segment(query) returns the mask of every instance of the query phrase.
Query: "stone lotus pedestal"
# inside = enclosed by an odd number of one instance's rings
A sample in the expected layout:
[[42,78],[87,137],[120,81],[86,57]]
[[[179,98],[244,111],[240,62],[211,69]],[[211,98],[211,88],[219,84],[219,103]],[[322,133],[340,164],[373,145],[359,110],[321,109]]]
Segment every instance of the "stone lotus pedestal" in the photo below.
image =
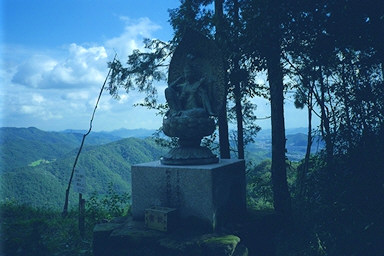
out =
[[213,231],[217,227],[229,222],[235,222],[244,214],[246,209],[245,188],[245,165],[243,160],[222,159],[218,163],[205,165],[192,165],[188,166],[170,165],[163,165],[159,161],[141,164],[132,166],[132,214],[134,219],[139,220],[143,220],[146,209],[155,206],[169,207],[177,209],[182,222],[191,217],[200,220],[208,225]]
[[[172,165],[196,165],[216,163],[219,161],[218,157],[212,153],[209,148],[200,145],[202,137],[212,134],[216,126],[214,120],[206,115],[203,110],[197,109],[199,110],[185,111],[189,114],[169,117],[164,118],[163,123],[163,131],[167,136],[179,138],[178,143],[178,147],[173,148],[165,155],[161,159],[161,164]],[[204,114],[201,116],[192,116],[193,111]]]

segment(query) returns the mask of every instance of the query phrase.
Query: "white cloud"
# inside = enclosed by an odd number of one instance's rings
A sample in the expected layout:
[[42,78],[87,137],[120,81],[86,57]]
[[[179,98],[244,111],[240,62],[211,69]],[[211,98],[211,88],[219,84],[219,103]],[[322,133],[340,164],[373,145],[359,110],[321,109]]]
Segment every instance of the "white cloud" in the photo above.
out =
[[119,104],[126,104],[129,98],[127,94],[122,94],[124,95],[120,95],[120,97],[118,101]]
[[107,48],[115,50],[118,54],[118,56],[126,58],[124,57],[128,56],[134,49],[143,49],[143,44],[142,42],[144,38],[151,38],[151,33],[161,28],[160,26],[154,23],[148,18],[142,18],[138,20],[133,20],[126,17],[120,17],[126,24],[124,31],[121,35],[107,40],[105,44]]
[[34,93],[33,95],[32,93],[32,100],[37,103],[40,104],[44,102],[45,100],[45,99],[42,95]]
[[21,108],[21,112],[24,113],[29,114],[33,114],[39,110],[39,108],[35,106],[26,105],[22,105]]
[[89,97],[89,92],[87,91],[77,91],[75,92],[71,92],[67,93],[62,96],[62,99],[67,100],[87,100]]
[[73,43],[54,53],[50,52],[31,52],[27,57],[25,50],[21,51],[23,55],[22,61],[17,64],[13,67],[14,71],[11,81],[18,84],[33,88],[61,88],[88,87],[97,85],[101,86],[107,73],[107,63],[116,50],[120,58],[126,58],[134,49],[143,49],[143,38],[151,38],[151,33],[161,28],[146,17],[138,20],[132,20],[126,17],[120,17],[125,23],[124,31],[118,36],[107,40],[101,45],[86,46]]
[[[76,42],[57,49],[34,50],[21,46],[12,46],[4,47],[7,53],[0,71],[0,77],[2,81],[0,95],[2,99],[0,120],[1,126],[22,126],[26,127],[33,126],[47,130],[62,130],[68,128],[83,129],[88,127],[90,118],[102,85],[108,72],[107,65],[116,50],[122,63],[134,49],[142,49],[144,37],[152,38],[151,33],[160,28],[147,18],[132,20],[122,16],[125,25],[120,35],[98,43],[80,44]],[[143,108],[134,108],[133,104],[145,96],[133,91],[129,95],[122,92],[120,100],[116,100],[106,93],[102,95],[95,117],[95,130],[109,130],[123,127],[132,128],[158,128],[162,123],[156,118],[153,111],[149,111]],[[130,121],[125,125],[126,120]]]
[[14,67],[14,73],[11,82],[34,88],[68,88],[82,86],[87,87],[102,83],[106,74],[107,64],[107,54],[104,46],[85,47],[73,43],[65,48],[64,51],[57,53],[61,57],[52,56],[47,53],[33,53],[19,64]]
[[52,58],[48,56],[39,54],[35,54],[28,58],[18,66],[14,67],[14,74],[11,80],[12,82],[24,85],[35,88],[39,87],[44,80],[44,75],[52,71],[58,63]]
[[48,106],[36,105],[22,105],[20,111],[21,109],[21,113],[29,115],[33,117],[34,118],[38,118],[44,120],[60,119],[64,117],[59,113],[51,111],[46,107]]

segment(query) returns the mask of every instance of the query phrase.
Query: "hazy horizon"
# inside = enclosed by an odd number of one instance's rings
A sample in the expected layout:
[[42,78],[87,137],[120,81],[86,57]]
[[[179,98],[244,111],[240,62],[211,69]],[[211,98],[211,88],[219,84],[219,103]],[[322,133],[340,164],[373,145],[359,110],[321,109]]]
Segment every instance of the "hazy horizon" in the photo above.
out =
[[[68,128],[60,130],[47,130],[34,126],[23,127],[7,126],[1,126],[0,128],[7,128],[24,129],[35,128],[42,131],[47,132],[85,132],[89,130],[87,129],[76,129]],[[125,128],[123,127],[121,128],[109,130],[96,130],[92,129],[91,132],[101,133],[104,132],[109,133],[118,131],[122,131],[126,130],[129,131],[141,130],[148,131],[155,131],[158,129],[142,128],[133,128],[135,129]],[[303,130],[303,132],[307,132],[308,127],[292,127],[290,128],[285,128],[286,132],[288,131],[292,131]],[[259,131],[261,132],[270,131],[272,130],[269,128],[263,128]],[[235,129],[229,129],[232,131]]]

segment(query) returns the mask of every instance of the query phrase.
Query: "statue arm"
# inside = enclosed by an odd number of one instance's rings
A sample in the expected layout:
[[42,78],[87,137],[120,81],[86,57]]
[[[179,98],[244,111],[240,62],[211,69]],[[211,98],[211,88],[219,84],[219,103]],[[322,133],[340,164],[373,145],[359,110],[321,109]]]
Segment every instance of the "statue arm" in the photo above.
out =
[[180,77],[178,78],[172,82],[170,83],[169,83],[168,87],[175,88],[180,84],[183,82],[183,77]]

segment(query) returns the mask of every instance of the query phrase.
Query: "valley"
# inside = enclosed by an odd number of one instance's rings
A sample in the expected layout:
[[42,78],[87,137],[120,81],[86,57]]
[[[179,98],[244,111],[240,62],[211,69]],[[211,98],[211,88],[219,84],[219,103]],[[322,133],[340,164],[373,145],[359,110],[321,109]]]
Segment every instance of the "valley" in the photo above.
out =
[[[2,201],[8,200],[39,207],[44,207],[60,209],[64,201],[65,192],[76,155],[83,135],[82,131],[67,130],[60,132],[53,132],[43,131],[36,128],[8,128],[0,128],[1,183]],[[95,193],[102,194],[106,191],[109,184],[113,184],[114,188],[117,192],[123,192],[130,191],[130,167],[134,164],[158,160],[168,149],[158,146],[150,136],[156,131],[143,129],[133,130],[122,129],[111,132],[93,132],[86,138],[85,145],[79,159],[77,169],[85,170],[87,194]],[[270,130],[259,131],[254,143],[247,146],[246,160],[258,164],[271,156],[271,147]],[[306,146],[306,137],[304,128],[287,130],[287,156],[292,161],[299,161],[304,157]],[[77,205],[77,195],[72,191],[70,198],[73,207]],[[323,145],[314,143],[312,147],[312,152],[316,152]]]

